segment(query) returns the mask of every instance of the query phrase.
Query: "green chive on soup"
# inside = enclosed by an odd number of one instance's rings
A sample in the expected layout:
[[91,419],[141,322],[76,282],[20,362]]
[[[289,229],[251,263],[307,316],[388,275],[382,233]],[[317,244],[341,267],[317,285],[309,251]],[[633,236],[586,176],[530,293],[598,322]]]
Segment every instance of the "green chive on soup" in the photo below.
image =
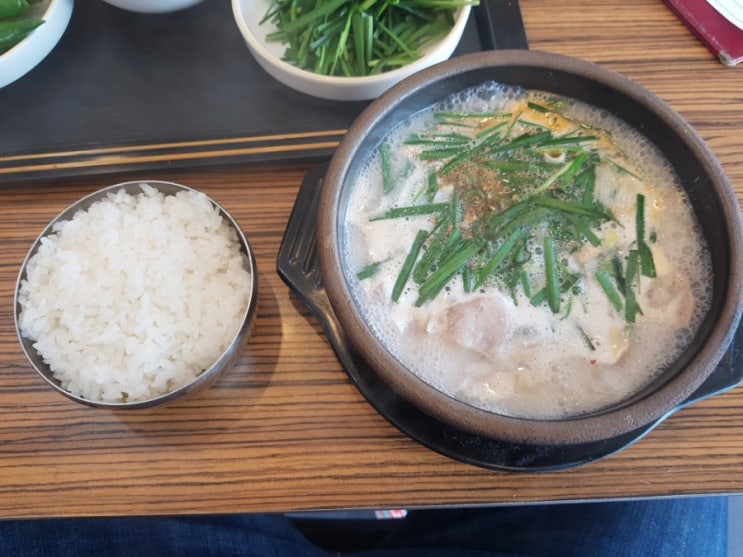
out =
[[366,322],[394,356],[426,382],[450,396],[489,411],[524,418],[547,419],[583,415],[620,402],[646,386],[687,348],[709,306],[712,292],[710,256],[689,203],[669,162],[644,136],[604,111],[571,99],[490,82],[458,93],[399,124],[370,155],[352,192],[345,218],[343,244],[347,281]]

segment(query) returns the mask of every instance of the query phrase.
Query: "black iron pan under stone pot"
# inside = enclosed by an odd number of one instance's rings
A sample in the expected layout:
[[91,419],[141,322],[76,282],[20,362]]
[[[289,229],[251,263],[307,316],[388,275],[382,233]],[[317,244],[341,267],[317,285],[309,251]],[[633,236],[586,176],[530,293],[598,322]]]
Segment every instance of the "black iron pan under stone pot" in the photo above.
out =
[[[278,273],[300,295],[320,322],[350,378],[374,407],[403,432],[428,447],[453,458],[486,468],[515,471],[553,470],[579,465],[610,455],[641,438],[662,420],[682,407],[738,385],[743,373],[738,357],[740,338],[736,333],[740,317],[743,288],[743,231],[737,199],[718,162],[691,126],[654,94],[625,78],[594,64],[568,57],[520,49],[506,49],[467,55],[447,61],[410,77],[370,104],[352,125],[328,165],[317,168],[306,177],[293,211],[278,258]],[[454,92],[491,80],[566,96],[605,109],[636,128],[658,146],[680,176],[712,253],[714,290],[711,307],[692,344],[677,361],[641,392],[617,405],[589,415],[559,420],[526,420],[487,412],[456,400],[427,385],[392,357],[366,326],[351,298],[342,270],[343,261],[339,249],[344,210],[349,188],[364,162],[364,154],[372,151],[390,128],[408,116]]]

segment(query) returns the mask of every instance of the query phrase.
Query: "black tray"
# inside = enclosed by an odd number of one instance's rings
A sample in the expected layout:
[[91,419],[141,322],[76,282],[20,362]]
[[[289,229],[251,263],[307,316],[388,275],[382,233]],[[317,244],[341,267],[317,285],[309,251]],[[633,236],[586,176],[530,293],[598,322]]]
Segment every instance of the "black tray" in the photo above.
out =
[[[299,93],[275,81],[253,59],[238,30],[229,0],[207,0],[189,9],[168,14],[139,14],[118,9],[99,0],[83,0],[76,2],[68,29],[50,55],[27,75],[0,90],[0,183],[60,176],[234,162],[327,158],[349,125],[368,103],[327,101]],[[498,48],[527,48],[526,39],[517,0],[482,0],[482,5],[474,9],[455,55]]]
[[451,458],[483,468],[516,472],[550,471],[583,465],[611,455],[639,440],[667,417],[682,408],[735,387],[743,380],[743,365],[740,355],[743,344],[743,325],[739,328],[730,347],[716,369],[696,392],[685,402],[650,425],[604,441],[565,446],[538,446],[513,443],[474,435],[444,424],[405,401],[383,382],[355,351],[347,339],[332,310],[321,280],[316,257],[315,230],[319,189],[327,166],[323,164],[315,167],[307,174],[302,184],[281,245],[277,262],[278,273],[303,301],[318,320],[352,382],[375,409],[400,431],[429,448]]

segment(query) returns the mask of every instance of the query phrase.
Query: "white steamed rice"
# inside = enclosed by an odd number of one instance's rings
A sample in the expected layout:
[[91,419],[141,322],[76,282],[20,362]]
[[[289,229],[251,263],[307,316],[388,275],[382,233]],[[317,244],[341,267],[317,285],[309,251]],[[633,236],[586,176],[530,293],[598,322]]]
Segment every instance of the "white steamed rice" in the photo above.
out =
[[21,334],[35,342],[34,346],[67,391],[92,401],[127,402],[151,399],[187,384],[215,362],[237,334],[249,300],[252,279],[236,233],[206,196],[190,190],[167,196],[147,184],[141,184],[142,193],[132,195],[121,189],[94,203],[87,211],[79,211],[70,220],[58,222],[29,260],[18,298],[22,309],[19,319]]

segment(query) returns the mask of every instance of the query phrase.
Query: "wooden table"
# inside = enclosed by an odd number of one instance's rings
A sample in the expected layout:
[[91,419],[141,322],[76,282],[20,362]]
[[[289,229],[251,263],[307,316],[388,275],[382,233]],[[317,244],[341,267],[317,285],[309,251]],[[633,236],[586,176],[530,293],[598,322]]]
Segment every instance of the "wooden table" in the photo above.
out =
[[[667,420],[639,442],[609,458],[571,470],[539,474],[513,474],[489,471],[443,457],[401,434],[367,403],[344,373],[315,320],[274,271],[279,244],[299,186],[311,163],[259,164],[59,179],[30,187],[20,183],[3,185],[0,191],[0,452],[0,517],[222,513],[351,508],[405,508],[440,505],[470,505],[743,492],[743,387],[685,409]],[[33,240],[52,217],[82,195],[120,180],[144,178],[170,179],[199,188],[225,206],[242,226],[253,246],[259,271],[260,299],[254,333],[247,352],[215,387],[193,399],[166,409],[117,413],[82,407],[51,391],[29,366],[16,339],[13,325],[12,300],[18,269]],[[531,48],[582,57],[627,75],[663,97],[698,129],[720,160],[741,198],[743,189],[743,69],[724,68],[658,0],[609,0],[605,2],[522,0],[522,11]]]

